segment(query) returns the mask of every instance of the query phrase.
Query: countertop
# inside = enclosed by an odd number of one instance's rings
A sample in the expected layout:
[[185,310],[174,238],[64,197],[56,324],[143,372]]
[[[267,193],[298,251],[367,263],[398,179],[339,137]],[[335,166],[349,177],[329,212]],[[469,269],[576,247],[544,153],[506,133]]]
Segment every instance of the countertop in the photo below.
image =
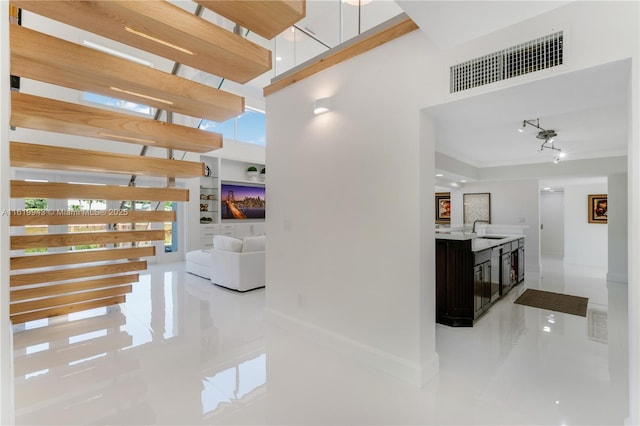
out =
[[459,240],[457,241],[472,240],[472,251],[475,252],[493,248],[525,237],[524,235],[502,235],[490,234],[479,236],[475,233],[456,231],[452,232],[440,232],[435,234],[435,239]]

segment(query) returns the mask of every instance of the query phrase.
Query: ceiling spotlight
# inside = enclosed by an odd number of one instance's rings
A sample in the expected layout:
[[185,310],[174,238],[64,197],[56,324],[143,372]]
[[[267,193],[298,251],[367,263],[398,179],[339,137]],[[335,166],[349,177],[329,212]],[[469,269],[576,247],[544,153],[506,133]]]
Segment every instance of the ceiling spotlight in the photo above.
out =
[[459,182],[463,183],[466,183],[467,181],[468,180],[464,179]]
[[566,157],[566,153],[564,152],[560,152],[559,154],[559,158],[564,158]]
[[524,128],[518,128],[518,132],[520,133],[524,133]]
[[443,174],[442,173],[438,173],[434,176],[439,177],[443,177]]
[[537,149],[538,153],[544,152],[544,148],[554,150],[559,152],[558,156],[554,159],[554,163],[558,163],[559,159],[564,157],[564,154],[561,149],[554,146],[554,141],[556,136],[559,136],[555,130],[542,128],[539,124],[539,119],[534,120],[524,120],[522,127],[524,128],[528,125],[534,127],[540,131],[536,134],[536,138],[544,141]]

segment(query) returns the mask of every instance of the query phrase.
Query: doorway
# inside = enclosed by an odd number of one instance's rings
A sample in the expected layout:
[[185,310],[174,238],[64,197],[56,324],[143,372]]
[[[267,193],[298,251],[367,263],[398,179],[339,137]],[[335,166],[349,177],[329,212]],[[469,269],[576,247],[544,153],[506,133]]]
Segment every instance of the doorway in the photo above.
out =
[[564,258],[564,192],[557,190],[542,190],[540,198],[540,207],[541,211],[540,215],[541,223],[541,253],[543,256],[554,257],[560,259]]

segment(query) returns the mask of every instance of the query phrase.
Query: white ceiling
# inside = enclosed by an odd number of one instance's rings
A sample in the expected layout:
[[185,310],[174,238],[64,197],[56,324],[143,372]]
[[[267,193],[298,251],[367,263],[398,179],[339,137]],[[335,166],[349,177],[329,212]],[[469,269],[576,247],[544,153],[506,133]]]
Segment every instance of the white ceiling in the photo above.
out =
[[[433,107],[429,111],[436,119],[437,139],[436,150],[477,167],[485,167],[546,162],[554,160],[554,151],[548,150],[538,153],[541,141],[536,138],[537,129],[526,126],[524,134],[517,131],[524,120],[540,119],[541,128],[557,130],[558,136],[554,143],[568,154],[562,161],[625,155],[627,151],[627,96],[630,67],[628,62],[620,62],[527,83]],[[424,33],[441,49],[447,49],[510,26],[570,3],[570,1],[431,1],[395,0],[398,4],[419,26]],[[437,189],[446,191],[453,186],[463,187],[462,179],[473,181],[472,177],[455,175],[447,171],[437,170],[445,175],[436,179]],[[561,191],[564,185],[576,183],[569,178],[541,179],[541,187],[551,187]],[[555,71],[547,70],[545,77]],[[511,84],[503,81],[505,87]]]
[[435,150],[478,167],[487,167],[552,161],[555,152],[551,150],[537,151],[542,141],[536,138],[538,130],[528,125],[521,134],[518,130],[522,125],[523,120],[540,120],[540,126],[545,129],[554,129],[558,134],[554,143],[567,154],[566,160],[571,160],[626,155],[627,143],[627,105],[626,100],[629,65],[625,60],[592,68],[535,81],[433,107],[429,111],[436,119],[437,144]]
[[[622,155],[626,154],[626,103],[628,63],[616,63],[582,71],[555,76],[451,102],[431,108],[431,112],[437,119],[437,150],[474,166],[482,167],[550,161],[552,152],[536,153],[540,142],[535,136],[538,131],[529,127],[522,135],[516,131],[524,119],[540,119],[541,127],[558,131],[557,145],[568,153],[567,160]],[[377,0],[362,7],[362,32],[404,9],[429,37],[444,49],[516,23],[568,3],[564,1],[464,1],[441,1]],[[308,0],[307,17],[297,25],[311,31],[321,40],[332,46],[355,35],[357,8],[339,0]],[[320,45],[306,37],[287,42],[281,35],[275,43],[250,34],[251,40],[274,50],[274,57],[281,56],[282,61],[274,61],[275,70],[268,72],[246,85],[225,81],[221,89],[247,97],[247,105],[263,109],[262,89],[276,73],[309,58],[303,52],[307,45],[312,52]],[[28,14],[24,18],[26,25],[78,43],[91,40],[151,61],[157,68],[170,71],[172,63],[94,35]],[[217,87],[220,78],[183,66],[180,75]],[[202,17],[230,29],[233,24],[206,10]],[[192,12],[196,6],[193,1],[173,0],[175,4]],[[340,37],[340,18],[344,28]],[[547,70],[539,72],[550,74],[556,71]],[[538,77],[531,75],[523,78],[533,79]],[[505,87],[512,83],[502,82]]]
[[571,1],[436,1],[396,0],[397,4],[404,10],[421,29],[439,48],[444,49],[458,45],[530,18],[566,4]]

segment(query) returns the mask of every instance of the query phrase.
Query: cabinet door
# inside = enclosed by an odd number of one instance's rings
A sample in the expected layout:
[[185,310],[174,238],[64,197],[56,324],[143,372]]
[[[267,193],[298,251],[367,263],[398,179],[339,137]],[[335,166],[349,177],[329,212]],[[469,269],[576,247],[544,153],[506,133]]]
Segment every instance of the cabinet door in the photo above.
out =
[[486,309],[491,302],[491,291],[492,281],[491,277],[492,273],[491,262],[486,262],[482,265],[483,275],[483,305]]
[[524,248],[520,247],[518,251],[518,268],[517,272],[518,276],[518,282],[522,282],[524,279],[525,259]]
[[505,294],[505,292],[509,290],[511,283],[511,254],[509,253],[502,254],[501,275],[501,291],[500,289],[501,294]]
[[478,316],[483,310],[483,303],[484,283],[483,270],[482,265],[478,265],[474,267],[474,318]]

